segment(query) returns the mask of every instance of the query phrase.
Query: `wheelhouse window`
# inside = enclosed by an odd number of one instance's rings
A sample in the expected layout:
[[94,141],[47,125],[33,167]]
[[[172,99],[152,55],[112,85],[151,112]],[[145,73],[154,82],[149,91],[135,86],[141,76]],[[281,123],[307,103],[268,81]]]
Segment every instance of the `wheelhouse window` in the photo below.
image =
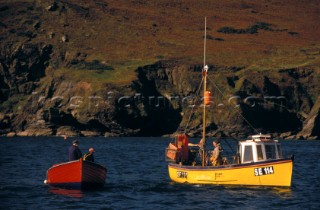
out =
[[258,145],[256,146],[257,152],[257,156],[258,160],[263,160],[264,158],[263,159],[262,145]]
[[276,154],[275,145],[265,145],[266,157],[268,159],[276,159]]
[[279,158],[283,158],[282,155],[281,145],[279,144],[278,143],[277,147]]
[[253,161],[252,147],[251,145],[249,146],[245,146],[244,149],[244,153],[243,162],[249,162]]

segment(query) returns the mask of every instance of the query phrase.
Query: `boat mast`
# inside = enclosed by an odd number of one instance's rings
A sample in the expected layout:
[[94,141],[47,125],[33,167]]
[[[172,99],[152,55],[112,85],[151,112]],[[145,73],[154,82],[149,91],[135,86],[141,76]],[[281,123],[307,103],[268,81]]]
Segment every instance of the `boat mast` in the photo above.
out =
[[[202,166],[204,166],[205,162],[205,156],[204,147],[206,140],[206,109],[205,98],[203,98],[203,125],[202,142],[202,148],[203,146],[202,153]],[[204,43],[204,63],[202,73],[204,78],[204,83],[203,96],[205,97],[207,81],[207,75],[208,67],[206,64],[206,16],[205,18],[205,26]]]

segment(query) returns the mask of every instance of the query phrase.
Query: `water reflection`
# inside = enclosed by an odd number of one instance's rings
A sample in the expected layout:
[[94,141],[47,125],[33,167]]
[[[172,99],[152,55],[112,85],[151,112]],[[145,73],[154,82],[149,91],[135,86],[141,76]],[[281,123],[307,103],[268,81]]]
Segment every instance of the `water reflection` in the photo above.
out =
[[54,188],[53,188],[49,190],[49,192],[57,195],[61,195],[75,198],[82,198],[84,195],[82,191],[81,190],[71,189]]
[[273,186],[272,191],[274,194],[279,196],[280,197],[284,198],[288,198],[292,197],[292,189],[289,187],[274,187]]
[[[260,198],[264,197],[268,195],[272,197],[282,198],[283,199],[292,198],[293,196],[292,188],[290,187],[255,186],[243,186],[237,185],[233,186],[233,185],[228,186],[218,185],[192,185],[186,186],[178,185],[169,182],[168,186],[173,185],[181,191],[192,193],[197,191],[197,194],[201,195],[201,198],[198,199],[205,199],[208,195],[208,199],[212,199],[211,195],[219,194],[223,194],[227,197],[238,198],[242,197],[251,198]],[[196,196],[198,195],[193,195]]]
[[223,188],[227,190],[231,194],[236,194],[241,193],[239,194],[245,195],[249,197],[251,196],[255,197],[259,197],[259,195],[265,195],[267,194],[275,196],[279,198],[288,198],[292,197],[292,189],[289,187],[261,186],[224,186]]

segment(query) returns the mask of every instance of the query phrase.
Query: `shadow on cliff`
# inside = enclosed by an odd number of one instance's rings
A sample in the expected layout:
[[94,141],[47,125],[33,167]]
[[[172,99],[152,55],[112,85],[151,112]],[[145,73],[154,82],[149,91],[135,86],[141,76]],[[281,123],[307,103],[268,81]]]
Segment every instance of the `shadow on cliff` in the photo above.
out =
[[[175,108],[170,101],[163,95],[159,91],[156,84],[159,79],[156,75],[158,70],[161,69],[161,61],[152,65],[141,67],[137,69],[138,79],[132,83],[132,88],[137,94],[125,104],[118,103],[118,109],[116,117],[118,123],[126,127],[133,129],[140,129],[137,135],[144,136],[160,136],[166,134],[170,134],[176,131],[181,121],[180,108]],[[168,80],[165,76],[162,80]]]

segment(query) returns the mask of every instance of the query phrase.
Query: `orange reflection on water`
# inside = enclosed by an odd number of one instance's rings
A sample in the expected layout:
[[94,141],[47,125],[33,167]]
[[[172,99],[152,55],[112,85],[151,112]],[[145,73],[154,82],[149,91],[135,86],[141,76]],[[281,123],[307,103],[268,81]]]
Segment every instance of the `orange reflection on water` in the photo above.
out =
[[76,198],[82,198],[83,196],[83,192],[81,190],[71,189],[53,188],[55,189],[50,189],[49,192],[54,194],[66,196]]

